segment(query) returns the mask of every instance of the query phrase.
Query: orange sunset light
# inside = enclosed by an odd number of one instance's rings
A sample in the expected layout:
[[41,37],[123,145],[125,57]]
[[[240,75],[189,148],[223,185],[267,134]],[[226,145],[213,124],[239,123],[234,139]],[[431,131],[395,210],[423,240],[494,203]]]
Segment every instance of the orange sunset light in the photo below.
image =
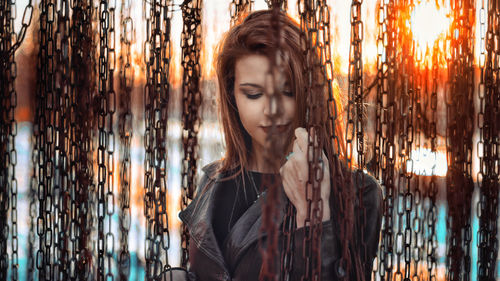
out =
[[437,40],[445,38],[447,30],[449,30],[451,22],[449,15],[449,8],[442,6],[438,7],[435,1],[423,1],[414,5],[414,9],[411,13],[411,28],[414,39],[419,47],[423,50],[427,47],[432,48]]

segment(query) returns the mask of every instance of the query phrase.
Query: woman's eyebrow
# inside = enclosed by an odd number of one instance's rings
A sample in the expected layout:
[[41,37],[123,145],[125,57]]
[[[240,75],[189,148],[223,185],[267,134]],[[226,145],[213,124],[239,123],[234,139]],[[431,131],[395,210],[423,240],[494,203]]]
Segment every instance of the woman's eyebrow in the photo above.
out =
[[243,86],[245,87],[246,86],[252,87],[262,89],[264,88],[260,85],[252,83],[240,83],[240,87]]

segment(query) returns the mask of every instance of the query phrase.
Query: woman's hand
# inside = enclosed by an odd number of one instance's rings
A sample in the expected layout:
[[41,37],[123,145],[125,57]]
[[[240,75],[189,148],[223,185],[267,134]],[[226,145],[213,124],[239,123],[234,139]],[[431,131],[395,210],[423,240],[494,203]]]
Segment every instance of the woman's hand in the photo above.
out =
[[[293,153],[288,158],[284,165],[281,167],[280,172],[283,184],[284,190],[288,198],[296,208],[297,212],[296,220],[298,228],[303,227],[305,219],[307,218],[307,209],[306,186],[308,178],[308,161],[307,157],[308,137],[307,131],[303,128],[299,127],[295,131],[296,138],[293,144]],[[323,216],[323,221],[330,220],[330,215],[329,201],[330,193],[330,183],[329,164],[325,154],[322,151],[323,171],[323,178],[321,182],[321,193]]]

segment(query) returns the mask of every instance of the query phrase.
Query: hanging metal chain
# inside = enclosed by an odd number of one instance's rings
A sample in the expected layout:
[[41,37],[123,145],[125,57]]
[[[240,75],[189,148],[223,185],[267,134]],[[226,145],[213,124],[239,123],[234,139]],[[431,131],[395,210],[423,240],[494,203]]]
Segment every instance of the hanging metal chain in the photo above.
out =
[[70,172],[68,162],[68,150],[69,146],[68,137],[68,124],[66,120],[69,120],[70,114],[69,100],[70,100],[70,74],[69,44],[70,20],[69,15],[70,9],[68,0],[61,0],[56,7],[57,11],[57,27],[54,35],[55,47],[55,59],[56,63],[55,76],[55,96],[54,125],[55,139],[54,154],[57,155],[55,162],[55,173],[53,194],[54,202],[54,220],[53,235],[55,249],[53,258],[54,268],[54,276],[55,280],[68,280],[68,259],[67,255],[68,235],[69,200],[70,192],[69,187],[70,183],[69,176]]
[[[31,139],[32,151],[31,156],[32,174],[30,180],[28,197],[29,199],[29,232],[28,236],[27,259],[27,266],[26,270],[27,280],[31,281],[35,280],[35,251],[37,247],[36,240],[35,232],[37,211],[36,194],[38,182],[37,178],[38,149],[36,146],[37,141],[38,128],[34,122],[32,129]],[[36,94],[32,93],[31,98],[35,99]]]
[[131,16],[131,0],[122,0],[120,11],[120,32],[119,81],[120,96],[119,103],[119,124],[120,146],[120,165],[119,169],[120,183],[120,193],[119,197],[120,207],[119,223],[120,231],[120,249],[118,258],[119,280],[124,281],[129,279],[131,267],[131,259],[128,246],[129,240],[129,234],[131,223],[130,197],[131,191],[130,187],[131,181],[131,157],[130,152],[131,146],[133,118],[131,110],[131,97],[134,79],[134,75],[131,63],[131,45],[134,40],[134,31],[133,22]]
[[170,268],[168,257],[168,250],[170,246],[170,238],[168,222],[166,197],[167,193],[167,164],[168,160],[166,144],[167,134],[168,103],[170,92],[169,76],[171,48],[170,37],[170,21],[171,17],[170,0],[155,0],[150,3],[144,2],[146,14],[149,6],[149,15],[146,16],[147,30],[145,46],[146,78],[146,83],[144,91],[145,119],[145,125],[146,129],[144,142],[145,146],[145,198],[146,238],[145,252],[146,258],[146,280],[159,280],[163,278],[163,274]]
[[[274,9],[272,8],[276,7],[281,10],[286,12],[288,5],[288,1],[286,0],[265,0],[266,3],[269,9]],[[255,0],[251,0],[252,5],[254,1]]]
[[349,62],[349,71],[348,75],[349,79],[349,97],[347,109],[346,140],[346,159],[350,168],[353,164],[353,155],[354,145],[356,145],[357,159],[357,164],[361,170],[365,166],[363,150],[364,150],[363,127],[363,76],[362,53],[363,27],[363,23],[361,17],[361,13],[362,1],[353,0],[351,6],[351,11],[350,16],[351,28]]
[[[181,211],[185,209],[193,198],[196,182],[196,175],[198,155],[198,133],[200,125],[200,114],[199,110],[202,102],[202,95],[200,89],[201,76],[200,57],[200,51],[202,47],[201,36],[201,22],[202,0],[185,1],[181,6],[183,18],[183,27],[181,39],[183,75],[182,101],[183,107],[182,118],[183,128],[182,141],[184,153],[182,164],[181,178],[182,186]],[[186,225],[182,224],[181,231],[181,246],[182,250],[181,261],[181,266],[187,268],[188,261],[189,235]]]
[[[266,135],[266,141],[270,144],[266,149],[264,154],[266,163],[270,167],[279,167],[280,153],[285,149],[279,145],[277,138],[278,134],[272,132],[281,113],[282,112],[278,109],[282,107],[280,82],[283,77],[284,70],[283,67],[285,54],[280,51],[280,47],[282,35],[282,26],[279,9],[276,6],[272,11],[270,22],[271,27],[269,40],[272,42],[266,55],[269,61],[269,71],[266,75],[265,84],[265,94],[268,98],[268,106],[273,109],[270,113],[271,124],[272,130]],[[278,240],[279,236],[278,226],[279,216],[279,208],[277,202],[279,202],[279,191],[281,187],[281,182],[275,177],[268,175],[263,175],[260,190],[262,192],[266,190],[265,201],[262,208],[262,223],[259,231],[267,233],[267,237],[263,239],[259,239],[259,249],[262,259],[259,280],[277,280],[279,264]]]
[[[27,5],[24,10],[21,24],[21,28],[17,34],[14,32],[14,21],[11,22],[12,29],[12,34],[8,39],[10,43],[9,49],[3,49],[8,51],[10,53],[15,53],[24,40],[27,29],[31,23],[33,13],[33,9],[32,0],[29,0]],[[10,2],[3,2],[5,6],[1,10],[7,12],[0,17],[2,24],[4,23],[6,18],[1,19],[4,15],[8,16],[9,14],[15,16],[11,19],[15,21],[16,12],[12,13],[8,13],[11,7],[15,9],[16,5],[15,0],[11,0]],[[7,34],[9,33],[4,33]]]
[[[98,123],[98,145],[97,154],[98,174],[97,197],[98,202],[97,211],[98,220],[97,263],[97,280],[103,280],[113,278],[112,268],[113,264],[114,246],[114,235],[112,232],[112,217],[114,213],[114,157],[115,139],[113,129],[113,117],[116,107],[116,96],[114,90],[113,78],[116,61],[115,53],[114,18],[114,4],[110,4],[107,0],[100,0],[99,5],[99,70],[98,95],[96,98],[96,112]],[[104,226],[107,216],[107,228]]]
[[[499,178],[498,168],[500,163],[498,152],[499,142],[499,128],[497,124],[500,110],[500,91],[498,86],[500,81],[500,67],[499,63],[500,53],[499,45],[500,41],[500,6],[494,1],[488,1],[488,6],[486,11],[483,2],[480,13],[480,34],[481,44],[480,67],[481,71],[479,87],[479,103],[478,124],[480,139],[478,145],[479,170],[477,179],[480,183],[480,192],[477,210],[479,219],[478,242],[479,253],[478,266],[478,280],[494,280],[496,276],[496,257],[498,253],[497,222],[498,212]],[[486,22],[488,26],[486,31]]]
[[[402,276],[407,280],[411,278],[412,257],[411,248],[414,243],[414,239],[411,227],[411,223],[412,211],[414,207],[414,194],[412,194],[413,161],[410,155],[413,147],[414,129],[413,123],[414,117],[415,85],[415,46],[413,43],[410,29],[402,29],[397,35],[397,42],[402,48],[398,55],[398,63],[400,68],[397,75],[398,83],[397,93],[399,94],[396,99],[398,110],[396,117],[397,122],[398,134],[397,158],[399,163],[397,174],[398,197],[397,212],[398,231],[395,242],[397,246],[396,251],[398,272],[404,271]],[[410,13],[414,7],[412,1],[401,1],[402,7],[410,7],[408,8],[399,10],[399,21],[403,22],[410,20]]]
[[[428,275],[431,280],[435,279],[437,275],[437,226],[437,218],[438,212],[436,203],[438,191],[436,182],[437,178],[435,168],[434,170],[429,183],[428,190],[429,205],[425,215],[427,228],[423,231],[427,234],[427,238],[425,247],[427,255],[426,256],[426,260],[428,271]],[[438,60],[439,46],[436,42],[433,48],[432,55],[432,75],[430,101],[431,119],[429,128],[431,148],[432,152],[437,154],[437,111],[438,95],[437,97],[438,87],[439,64]]]
[[[351,5],[351,28],[349,62],[349,90],[348,88],[349,97],[347,111],[346,144],[346,158],[348,165],[352,170],[353,164],[353,145],[355,145],[357,158],[356,165],[358,169],[354,172],[359,175],[359,179],[355,183],[359,188],[357,192],[359,206],[357,207],[360,214],[356,224],[355,228],[362,230],[366,224],[366,211],[363,203],[365,174],[364,176],[365,161],[364,126],[365,105],[363,89],[363,75],[362,46],[364,30],[363,22],[361,17],[362,1],[354,0]],[[360,255],[363,261],[368,260],[367,246],[365,243],[364,231],[357,232],[359,243],[356,250]],[[365,264],[362,264],[362,273],[366,272],[365,268]]]
[[[307,152],[309,161],[308,165],[309,177],[307,182],[306,197],[308,204],[307,216],[304,222],[305,234],[302,256],[304,260],[306,271],[301,280],[319,280],[321,276],[321,239],[322,229],[323,201],[320,195],[321,183],[323,176],[323,166],[321,162],[323,143],[324,139],[322,135],[324,104],[323,95],[325,88],[329,88],[329,98],[332,98],[331,92],[330,73],[327,74],[327,67],[323,63],[328,62],[329,54],[325,57],[325,53],[330,51],[328,46],[324,45],[329,37],[324,37],[329,30],[329,12],[325,1],[305,1],[299,3],[300,26],[303,33],[301,38],[306,58],[306,89],[308,100],[306,127],[308,134],[308,148]],[[332,133],[336,125],[332,124]],[[334,169],[337,167],[330,167],[330,170]],[[331,159],[334,163],[336,159]],[[318,53],[322,56],[317,57]]]
[[18,275],[17,268],[18,264],[17,231],[17,181],[15,175],[15,167],[17,159],[17,153],[15,149],[15,137],[17,133],[17,124],[15,118],[15,109],[17,105],[17,95],[14,84],[17,73],[17,66],[14,59],[14,52],[11,52],[12,38],[15,34],[14,30],[15,10],[15,4],[4,2],[1,4],[0,20],[0,91],[2,94],[0,98],[1,105],[0,114],[0,184],[2,187],[0,193],[0,279],[7,281],[9,264],[9,254],[7,248],[9,237],[9,212],[12,225],[11,230],[12,238],[11,243],[12,253],[11,257],[12,261],[12,279],[17,281]]
[[37,233],[39,237],[39,247],[36,257],[36,266],[38,270],[38,280],[51,280],[55,279],[51,252],[53,243],[53,231],[52,227],[53,217],[53,200],[54,150],[54,103],[55,96],[54,89],[54,70],[55,65],[54,60],[54,51],[53,27],[56,15],[54,2],[42,0],[40,4],[40,48],[37,67],[38,73],[37,83],[38,87],[37,92],[38,92],[36,105],[37,111],[35,119],[35,123],[38,128],[36,147],[38,147],[38,180],[37,195],[39,203],[39,207],[37,221]]
[[382,244],[380,248],[380,254],[379,275],[386,280],[390,280],[393,278],[401,278],[401,273],[398,268],[394,273],[394,239],[395,235],[394,230],[394,209],[396,200],[394,179],[395,173],[395,138],[396,96],[395,88],[397,79],[395,77],[396,64],[397,8],[396,3],[388,1],[380,4],[379,17],[379,35],[378,44],[382,43],[382,46],[378,45],[378,53],[381,54],[377,64],[378,68],[377,105],[377,115],[379,119],[377,122],[377,134],[376,138],[380,147],[380,152],[375,151],[379,158],[379,170],[385,195],[382,231]]
[[447,101],[447,149],[449,162],[447,177],[447,197],[449,212],[447,223],[450,231],[448,238],[447,269],[449,280],[470,280],[470,265],[471,219],[471,200],[474,187],[472,179],[472,134],[470,133],[473,129],[473,84],[474,78],[472,65],[473,61],[472,18],[468,15],[475,12],[473,1],[466,1],[462,2],[452,1],[451,6],[453,19],[448,40],[451,50],[451,56],[448,61],[448,83],[449,87]]
[[69,146],[68,155],[70,171],[69,178],[70,202],[69,231],[68,276],[70,280],[84,280],[89,279],[92,265],[92,253],[90,247],[93,218],[91,207],[92,194],[96,191],[93,179],[93,156],[92,133],[94,122],[94,113],[88,109],[92,107],[92,71],[93,65],[92,58],[95,48],[92,44],[92,4],[87,0],[71,1],[72,17],[70,32],[71,58],[70,71],[71,75],[70,86],[69,134],[68,139]]
[[[340,153],[340,143],[336,125],[340,118],[337,105],[338,101],[335,99],[332,86],[333,84],[333,64],[331,59],[330,30],[330,11],[326,1],[319,1],[317,9],[320,16],[317,20],[318,28],[318,34],[322,41],[317,46],[320,57],[321,71],[325,74],[323,87],[327,88],[328,94],[327,110],[328,112],[327,128],[326,132],[329,134],[328,138],[332,140],[334,147],[331,148],[337,153]],[[283,232],[284,236],[283,243],[283,251],[281,259],[281,280],[289,280],[291,271],[294,252],[293,245],[295,245],[293,231],[296,227],[296,211],[292,204],[288,204],[286,208],[286,213],[283,225]],[[333,154],[331,164],[330,171],[337,171],[338,167],[333,166],[338,163],[338,154]],[[312,12],[307,12],[305,6],[302,11],[304,18],[301,19],[301,29],[305,32],[305,17]],[[341,178],[341,173],[335,173],[336,183],[344,182]],[[305,53],[309,52],[309,46],[305,44]],[[286,8],[288,4],[284,3],[283,6]],[[307,40],[304,36],[301,40]]]
[[115,10],[116,1],[108,1],[109,7],[108,24],[109,28],[108,33],[107,56],[108,60],[108,71],[107,102],[107,116],[108,120],[107,131],[107,142],[108,140],[106,163],[107,170],[106,191],[106,209],[107,225],[105,241],[106,257],[107,268],[106,269],[106,280],[113,280],[114,278],[113,272],[115,251],[115,236],[113,232],[113,216],[115,212],[115,184],[114,180],[115,158],[114,154],[115,150],[114,116],[116,109],[116,93],[114,87],[114,74],[116,66],[116,57],[115,48],[116,44],[115,27]]
[[230,4],[229,9],[231,20],[231,26],[233,26],[237,23],[239,19],[244,17],[245,16],[253,10],[254,2],[254,0],[232,0]]
[[[416,169],[412,166],[413,161],[419,161],[418,156],[415,156],[414,149],[408,152],[411,160],[406,167],[406,171],[413,175],[412,189],[413,199],[413,208],[411,211],[411,227],[413,239],[413,244],[411,248],[411,255],[413,259],[411,266],[411,277],[416,280],[422,272],[422,263],[425,244],[424,237],[425,233],[423,228],[423,224],[425,211],[424,200],[425,191],[423,178],[416,174]],[[417,44],[414,43],[414,86],[413,107],[414,119],[412,120],[414,131],[413,137],[415,149],[423,149],[423,133],[425,129],[423,121],[425,118],[425,113],[423,101],[427,96],[428,66],[422,55],[422,51]]]

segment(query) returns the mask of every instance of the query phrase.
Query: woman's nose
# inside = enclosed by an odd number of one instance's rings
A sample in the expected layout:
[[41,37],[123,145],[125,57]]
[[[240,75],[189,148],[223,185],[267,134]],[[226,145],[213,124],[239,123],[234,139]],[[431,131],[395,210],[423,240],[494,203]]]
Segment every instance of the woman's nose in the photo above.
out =
[[266,116],[270,117],[277,116],[279,113],[278,99],[276,96],[272,95],[266,95],[266,97],[264,100],[264,105],[263,114]]

